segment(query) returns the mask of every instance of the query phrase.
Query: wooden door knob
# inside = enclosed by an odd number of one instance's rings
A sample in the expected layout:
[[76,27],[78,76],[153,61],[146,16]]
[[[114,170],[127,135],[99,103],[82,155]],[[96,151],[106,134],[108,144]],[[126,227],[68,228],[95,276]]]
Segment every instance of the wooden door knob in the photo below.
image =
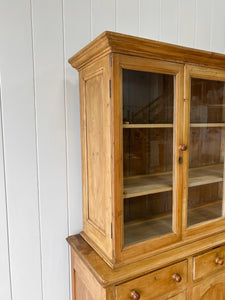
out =
[[185,151],[187,150],[187,145],[183,144],[180,144],[178,148],[180,149],[178,150]]
[[177,282],[181,282],[182,278],[178,273],[176,273],[172,275],[172,278]]
[[131,298],[134,300],[139,300],[140,299],[140,295],[137,291],[133,290],[132,289],[130,296],[131,294]]
[[217,258],[216,256],[215,263],[219,265],[223,265],[224,261],[224,260],[218,257]]

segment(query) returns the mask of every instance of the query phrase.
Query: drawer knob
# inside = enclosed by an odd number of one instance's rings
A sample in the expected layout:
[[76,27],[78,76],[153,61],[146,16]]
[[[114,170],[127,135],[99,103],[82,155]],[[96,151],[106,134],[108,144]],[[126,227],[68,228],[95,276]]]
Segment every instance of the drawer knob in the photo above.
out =
[[182,277],[177,273],[174,273],[172,276],[173,279],[177,282],[181,282],[182,281]]
[[223,265],[224,261],[224,260],[218,257],[217,258],[216,256],[215,263],[219,265]]
[[179,146],[179,150],[184,151],[188,150],[187,149],[187,145],[184,144],[180,144]]
[[131,290],[131,294],[130,294],[132,299],[135,300],[139,300],[140,299],[140,295],[137,291],[133,290]]

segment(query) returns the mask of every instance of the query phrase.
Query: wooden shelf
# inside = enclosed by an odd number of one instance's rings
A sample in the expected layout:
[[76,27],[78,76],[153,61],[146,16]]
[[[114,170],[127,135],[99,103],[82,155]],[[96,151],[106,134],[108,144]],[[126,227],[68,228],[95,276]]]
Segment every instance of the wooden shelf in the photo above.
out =
[[212,203],[206,204],[195,208],[189,209],[188,210],[188,214],[187,225],[188,227],[204,222],[221,217],[222,215],[222,200],[220,200]]
[[173,124],[123,124],[123,128],[128,128],[132,129],[133,128],[173,128]]
[[[150,219],[142,221],[138,220],[135,222],[133,221],[124,225],[124,245],[127,246],[136,243],[144,241],[151,238],[155,238],[167,234],[172,233],[172,214],[167,215],[161,217],[161,218],[157,217],[153,219]],[[193,209],[188,209],[188,227],[197,224],[221,217],[222,200],[212,203],[208,203],[210,204],[200,206]]]
[[[146,195],[163,192],[170,191],[172,190],[172,172],[167,173],[163,173],[154,175],[149,175],[130,177],[124,179],[124,198],[128,198]],[[212,183],[221,182],[223,181],[223,175],[224,165],[214,165],[210,166],[198,168],[194,168],[189,170],[189,187],[199,186]]]
[[127,178],[124,179],[124,198],[128,198],[146,195],[149,194],[157,193],[161,192],[170,191],[172,190],[172,172],[168,173],[165,173],[161,175],[157,175],[139,176]]
[[161,236],[167,234],[172,233],[172,215],[171,214],[165,216],[161,218],[158,218],[146,220],[142,222],[136,222],[138,223],[132,222],[130,225],[129,223],[124,225],[124,245],[126,246],[143,241]]
[[225,123],[191,123],[190,126],[192,128],[196,128],[194,127],[198,128],[202,128],[213,127],[225,127]]
[[188,186],[191,187],[192,187],[209,184],[211,183],[222,182],[223,180],[224,165],[215,165],[215,166],[211,166],[195,168],[189,170],[189,182]]

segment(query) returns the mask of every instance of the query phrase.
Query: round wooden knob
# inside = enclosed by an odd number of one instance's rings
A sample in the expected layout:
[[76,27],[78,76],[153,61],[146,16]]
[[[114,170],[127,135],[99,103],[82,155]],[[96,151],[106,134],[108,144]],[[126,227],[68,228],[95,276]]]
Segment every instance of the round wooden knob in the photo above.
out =
[[215,262],[216,264],[223,265],[224,261],[224,260],[218,257],[216,257]]
[[136,300],[140,299],[140,295],[137,291],[133,290],[132,289],[130,296],[131,294],[131,298],[134,300]]
[[179,145],[179,150],[184,151],[188,150],[187,149],[187,145],[183,144]]
[[177,282],[181,282],[182,278],[178,273],[176,273],[172,275],[172,278]]

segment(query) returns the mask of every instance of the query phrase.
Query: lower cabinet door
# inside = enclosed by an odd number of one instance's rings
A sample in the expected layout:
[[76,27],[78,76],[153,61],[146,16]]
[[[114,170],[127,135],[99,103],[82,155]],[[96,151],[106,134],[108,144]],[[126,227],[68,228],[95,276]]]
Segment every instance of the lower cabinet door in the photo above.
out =
[[186,300],[187,299],[186,296],[186,292],[181,292],[183,293],[179,293],[179,294],[172,297],[169,297],[168,300]]
[[206,279],[193,288],[193,297],[191,297],[195,300],[225,300],[225,273],[224,273],[209,279]]

